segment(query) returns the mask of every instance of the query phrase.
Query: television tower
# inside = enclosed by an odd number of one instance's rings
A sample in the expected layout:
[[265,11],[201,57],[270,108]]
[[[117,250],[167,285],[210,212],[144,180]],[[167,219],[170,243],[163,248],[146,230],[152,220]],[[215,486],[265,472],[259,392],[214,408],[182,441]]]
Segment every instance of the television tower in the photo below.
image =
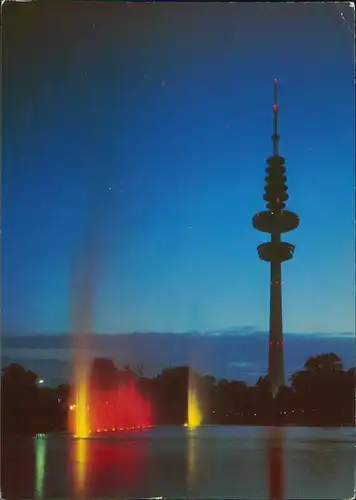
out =
[[257,213],[253,218],[253,227],[262,232],[271,234],[271,242],[260,244],[257,248],[260,259],[270,263],[270,316],[269,339],[269,359],[268,372],[273,398],[277,395],[279,389],[284,383],[284,356],[282,314],[282,289],[281,266],[282,262],[292,259],[295,247],[289,243],[281,241],[281,234],[291,231],[297,228],[299,224],[299,217],[294,213],[285,209],[285,203],[289,197],[287,193],[285,159],[278,154],[278,146],[279,140],[278,125],[277,80],[274,79],[274,103],[273,107],[274,125],[274,132],[272,136],[273,144],[273,155],[267,159],[267,173],[264,198],[267,210]]

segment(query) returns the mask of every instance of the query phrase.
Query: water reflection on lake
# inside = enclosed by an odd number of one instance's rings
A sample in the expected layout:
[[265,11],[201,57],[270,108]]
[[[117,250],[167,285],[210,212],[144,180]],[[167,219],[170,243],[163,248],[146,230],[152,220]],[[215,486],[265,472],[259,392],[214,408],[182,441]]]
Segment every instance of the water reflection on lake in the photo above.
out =
[[156,496],[195,498],[288,499],[334,499],[350,498],[354,497],[355,441],[355,429],[269,428],[257,427],[202,427],[192,430],[182,427],[161,427],[137,434],[110,435],[85,440],[56,435],[33,439],[16,439],[2,442],[2,493],[5,499],[20,498],[60,498],[87,499],[92,498]]

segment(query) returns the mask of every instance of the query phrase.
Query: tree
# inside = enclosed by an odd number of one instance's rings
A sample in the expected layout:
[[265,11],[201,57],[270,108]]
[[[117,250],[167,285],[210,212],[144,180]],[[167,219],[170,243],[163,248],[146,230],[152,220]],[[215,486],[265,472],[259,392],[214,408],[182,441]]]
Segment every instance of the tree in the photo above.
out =
[[36,386],[38,375],[31,370],[27,370],[22,366],[16,363],[13,363],[8,366],[2,369],[2,388],[4,389],[9,385],[13,390],[15,387],[19,388],[32,387]]
[[261,391],[262,392],[271,392],[271,388],[270,381],[268,375],[264,376],[260,376],[257,381],[256,385]]
[[339,371],[343,370],[343,367],[340,356],[332,352],[331,353],[327,353],[315,356],[312,356],[307,359],[303,367],[309,372],[314,372],[322,370],[325,371]]
[[304,365],[305,370],[292,374],[291,381],[292,388],[296,395],[298,406],[303,412],[304,416],[308,421],[321,425],[336,425],[347,421],[350,417],[352,410],[353,395],[351,378],[348,372],[344,371],[340,357],[334,353],[327,353],[316,356],[312,356],[307,359]]
[[158,418],[161,423],[183,424],[187,419],[188,395],[189,366],[180,366],[163,369],[156,378],[155,384],[156,388],[155,400],[158,408]]
[[38,400],[38,394],[39,390],[36,383],[39,376],[30,370],[27,370],[19,364],[14,363],[2,369],[1,386],[1,426],[3,434],[28,434],[35,430],[36,407]]

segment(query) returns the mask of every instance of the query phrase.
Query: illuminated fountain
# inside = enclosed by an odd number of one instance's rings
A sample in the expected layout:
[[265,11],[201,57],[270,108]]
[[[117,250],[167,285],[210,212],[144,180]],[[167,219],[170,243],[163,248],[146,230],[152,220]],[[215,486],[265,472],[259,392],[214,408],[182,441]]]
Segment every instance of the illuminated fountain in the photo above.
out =
[[[125,380],[118,382],[117,377],[120,372],[115,366],[111,360],[97,358],[93,360],[89,378],[86,372],[79,382],[78,396],[75,405],[70,405],[70,428],[76,437],[87,437],[93,434],[105,432],[112,432],[145,429],[152,426],[151,404],[143,398],[136,385],[133,375],[129,371],[125,371]],[[105,376],[106,380],[97,380],[101,369],[101,379]],[[87,380],[87,386],[82,382]],[[78,403],[81,405],[78,412]]]
[[89,409],[89,398],[88,367],[89,363],[88,356],[88,334],[81,333],[81,324],[76,314],[73,321],[74,337],[74,383],[72,399],[76,402],[70,406],[69,419],[69,429],[77,438],[87,438],[90,434],[91,430],[90,425],[90,419],[88,415]]
[[88,414],[89,410],[88,378],[88,371],[85,346],[83,345],[78,349],[76,350],[75,369],[75,404],[70,407],[71,410],[75,410],[74,414],[75,418],[74,425],[74,436],[80,438],[85,438],[89,436],[91,431],[90,424],[90,419]]
[[141,429],[152,425],[151,410],[150,404],[144,399],[137,389],[134,377],[130,370],[118,370],[112,361],[104,358],[97,358],[90,360],[90,348],[89,341],[92,330],[92,321],[94,297],[94,284],[96,273],[96,258],[95,245],[89,240],[88,246],[83,250],[82,259],[73,274],[72,317],[72,325],[74,356],[74,379],[72,399],[73,404],[69,406],[68,424],[69,430],[76,438],[86,438],[97,432]]
[[200,408],[196,391],[189,389],[188,394],[188,421],[186,425],[187,427],[194,428],[200,426],[202,422],[202,416]]
[[187,421],[184,426],[190,428],[195,428],[201,425],[203,421],[201,408],[199,403],[198,394],[195,381],[194,381],[192,376],[189,376],[188,391],[188,410]]
[[89,367],[89,336],[92,330],[93,295],[94,285],[94,276],[91,255],[90,256],[91,245],[88,245],[89,250],[85,247],[78,263],[76,262],[73,274],[71,305],[72,309],[71,312],[72,334],[74,354],[74,381],[72,399],[76,402],[69,408],[76,411],[69,412],[69,429],[77,438],[87,438],[90,434],[90,420],[88,416],[89,406],[89,385],[88,381]]
[[97,390],[92,391],[92,398],[90,415],[93,432],[111,432],[127,430],[132,430],[148,428],[152,425],[151,408],[149,403],[144,399],[136,388],[132,382],[112,390]]

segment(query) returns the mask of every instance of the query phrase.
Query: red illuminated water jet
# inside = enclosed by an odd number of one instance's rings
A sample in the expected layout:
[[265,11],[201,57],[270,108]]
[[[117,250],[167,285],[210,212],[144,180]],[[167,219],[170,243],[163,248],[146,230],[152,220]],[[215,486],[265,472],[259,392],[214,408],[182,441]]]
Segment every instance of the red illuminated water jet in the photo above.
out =
[[132,381],[128,385],[124,385],[116,389],[104,390],[93,390],[91,393],[90,416],[92,433],[101,432],[143,429],[152,426],[151,405],[144,399],[135,386]]
[[[81,409],[76,405],[70,405],[70,428],[79,437],[84,437],[98,433],[144,429],[152,426],[152,417],[151,404],[144,398],[139,389],[134,373],[129,369],[118,369],[111,359],[97,358],[92,360],[90,374],[85,383],[86,403],[86,410]],[[78,425],[81,421],[87,431],[86,435],[78,435]]]

